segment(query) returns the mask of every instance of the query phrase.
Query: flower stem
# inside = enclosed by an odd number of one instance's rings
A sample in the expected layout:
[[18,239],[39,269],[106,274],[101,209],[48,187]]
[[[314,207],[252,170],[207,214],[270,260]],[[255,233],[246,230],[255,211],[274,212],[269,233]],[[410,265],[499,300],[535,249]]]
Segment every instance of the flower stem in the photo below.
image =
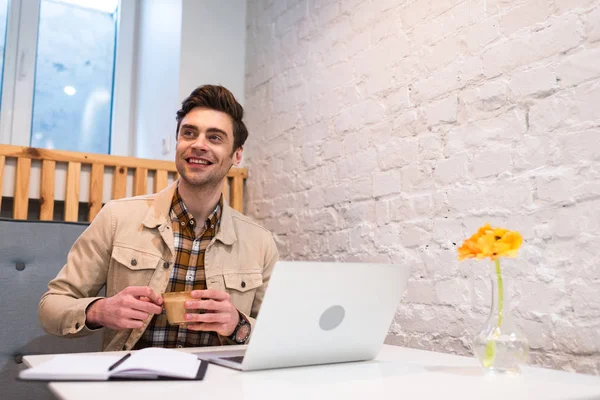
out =
[[504,295],[503,290],[503,282],[501,272],[499,259],[496,259],[495,262],[496,272],[498,283],[498,328],[500,328],[502,323],[503,315],[503,299]]

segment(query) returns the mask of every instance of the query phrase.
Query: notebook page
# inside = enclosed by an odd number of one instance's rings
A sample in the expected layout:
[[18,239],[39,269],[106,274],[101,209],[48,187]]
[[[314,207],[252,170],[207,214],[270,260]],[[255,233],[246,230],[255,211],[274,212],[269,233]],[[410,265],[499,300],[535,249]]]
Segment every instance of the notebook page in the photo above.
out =
[[88,355],[66,354],[55,356],[50,360],[37,366],[21,371],[19,375],[21,379],[60,380],[107,380],[109,375],[108,368],[122,357],[117,355]]
[[116,377],[135,376],[141,377],[145,375],[148,376],[154,374],[161,376],[175,377],[191,379],[195,378],[197,374],[200,362],[196,355],[175,350],[159,348],[146,348],[133,353],[127,360],[113,370],[111,375]]

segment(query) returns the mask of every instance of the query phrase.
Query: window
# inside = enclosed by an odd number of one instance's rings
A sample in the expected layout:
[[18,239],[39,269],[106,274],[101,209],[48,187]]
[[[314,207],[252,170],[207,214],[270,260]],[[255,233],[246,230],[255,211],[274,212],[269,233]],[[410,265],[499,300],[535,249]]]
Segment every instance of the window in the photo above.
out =
[[0,61],[0,92],[2,87],[2,73],[4,69],[4,58],[6,43],[6,35],[8,12],[8,0],[0,0]]
[[[9,27],[1,32],[7,32],[6,68],[3,75],[6,85],[2,90],[2,100],[0,112],[0,142],[25,146],[98,153],[113,153],[114,134],[128,135],[127,117],[117,115],[130,112],[130,90],[122,89],[117,93],[115,86],[119,80],[130,79],[133,60],[132,53],[134,26],[121,28],[120,21],[125,19],[130,26],[135,22],[135,2],[114,0],[10,0],[5,21]],[[127,140],[120,137],[117,147],[128,146]],[[0,8],[6,8],[7,0],[0,0]],[[124,76],[119,78],[120,71],[125,71]],[[127,153],[126,149],[115,153]]]
[[75,1],[42,0],[40,9],[35,72],[31,137],[31,146],[38,147],[101,153],[110,153],[111,113],[117,23],[116,25],[117,2],[108,0],[94,1]]

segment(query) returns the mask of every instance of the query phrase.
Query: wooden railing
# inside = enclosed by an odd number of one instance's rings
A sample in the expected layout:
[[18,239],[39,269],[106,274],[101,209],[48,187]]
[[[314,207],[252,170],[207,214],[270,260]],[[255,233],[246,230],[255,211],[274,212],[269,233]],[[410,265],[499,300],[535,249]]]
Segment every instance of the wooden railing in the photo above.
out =
[[[128,157],[35,148],[7,145],[0,145],[0,193],[2,189],[2,180],[6,178],[4,172],[7,159],[16,158],[16,176],[14,181],[13,206],[12,214],[14,219],[27,219],[28,213],[30,179],[32,160],[41,160],[40,193],[40,220],[52,220],[54,215],[56,163],[66,163],[67,167],[64,201],[64,221],[78,221],[80,197],[80,177],[82,165],[91,165],[88,202],[89,208],[87,220],[92,221],[103,205],[104,173],[106,167],[113,169],[111,199],[118,199],[126,196],[128,171],[133,170],[134,177],[132,192],[134,196],[158,192],[168,185],[169,175],[173,175],[176,180],[178,176],[174,162]],[[223,192],[231,207],[241,212],[243,208],[243,185],[247,175],[247,168],[231,168],[223,185]],[[148,191],[148,176],[150,172],[153,176],[153,187]],[[2,199],[0,195],[0,207]]]

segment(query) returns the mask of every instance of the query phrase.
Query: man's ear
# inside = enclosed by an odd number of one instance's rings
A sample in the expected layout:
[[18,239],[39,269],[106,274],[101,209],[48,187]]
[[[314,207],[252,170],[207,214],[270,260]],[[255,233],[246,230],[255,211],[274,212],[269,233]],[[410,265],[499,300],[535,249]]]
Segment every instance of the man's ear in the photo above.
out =
[[242,160],[243,146],[240,146],[239,148],[235,150],[232,159],[233,165],[237,168],[241,161]]

